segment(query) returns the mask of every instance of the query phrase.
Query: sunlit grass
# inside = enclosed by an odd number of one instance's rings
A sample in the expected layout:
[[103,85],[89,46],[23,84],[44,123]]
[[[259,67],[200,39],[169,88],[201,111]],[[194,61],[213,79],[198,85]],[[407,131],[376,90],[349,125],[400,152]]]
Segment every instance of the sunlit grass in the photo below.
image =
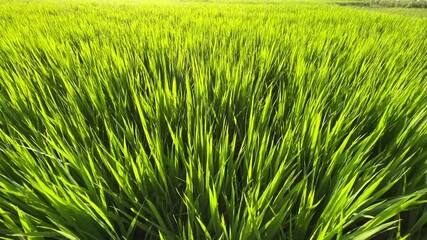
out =
[[77,239],[367,239],[375,236],[384,239],[424,239],[426,226],[427,114],[427,20],[323,5],[188,3],[161,4],[128,2],[82,3],[30,3],[1,1],[0,10],[0,238],[27,239],[42,237]]

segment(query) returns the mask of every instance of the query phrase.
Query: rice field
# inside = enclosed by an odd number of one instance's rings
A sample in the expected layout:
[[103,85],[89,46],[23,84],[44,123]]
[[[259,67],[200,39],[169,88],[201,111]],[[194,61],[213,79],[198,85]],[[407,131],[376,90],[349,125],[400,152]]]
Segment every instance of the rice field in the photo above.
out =
[[0,0],[0,239],[223,239],[355,240],[376,239],[424,239],[427,235],[427,18],[381,12],[324,3],[265,1],[146,2],[142,1],[31,1]]

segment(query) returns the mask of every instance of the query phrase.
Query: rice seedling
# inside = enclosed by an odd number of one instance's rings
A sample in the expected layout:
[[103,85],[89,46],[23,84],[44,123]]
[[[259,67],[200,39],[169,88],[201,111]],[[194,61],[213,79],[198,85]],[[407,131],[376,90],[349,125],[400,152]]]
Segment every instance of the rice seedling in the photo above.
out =
[[427,164],[427,20],[423,19],[313,3],[167,2],[31,2],[1,0],[0,5],[0,239],[261,239],[423,239],[426,233]]

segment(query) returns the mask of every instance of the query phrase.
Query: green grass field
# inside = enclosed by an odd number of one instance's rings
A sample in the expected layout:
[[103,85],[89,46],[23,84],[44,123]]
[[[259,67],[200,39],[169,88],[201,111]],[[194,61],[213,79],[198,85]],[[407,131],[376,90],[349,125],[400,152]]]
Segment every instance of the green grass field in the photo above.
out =
[[355,240],[376,239],[424,239],[427,234],[427,18],[410,10],[405,12],[359,8],[326,3],[263,1],[202,2],[78,1],[32,1],[0,0],[0,239],[223,239]]

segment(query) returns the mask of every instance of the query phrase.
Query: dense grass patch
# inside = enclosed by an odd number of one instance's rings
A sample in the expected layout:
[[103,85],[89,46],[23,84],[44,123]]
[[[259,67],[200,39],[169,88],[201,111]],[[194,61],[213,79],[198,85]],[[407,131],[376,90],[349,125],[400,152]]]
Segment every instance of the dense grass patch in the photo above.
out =
[[167,3],[49,3],[0,1],[0,238],[141,239],[369,239],[375,236],[381,239],[421,239],[426,234],[427,164],[427,20],[321,5],[281,4]]
[[392,7],[397,7],[416,8],[427,8],[427,0],[372,0],[371,3],[372,6]]

